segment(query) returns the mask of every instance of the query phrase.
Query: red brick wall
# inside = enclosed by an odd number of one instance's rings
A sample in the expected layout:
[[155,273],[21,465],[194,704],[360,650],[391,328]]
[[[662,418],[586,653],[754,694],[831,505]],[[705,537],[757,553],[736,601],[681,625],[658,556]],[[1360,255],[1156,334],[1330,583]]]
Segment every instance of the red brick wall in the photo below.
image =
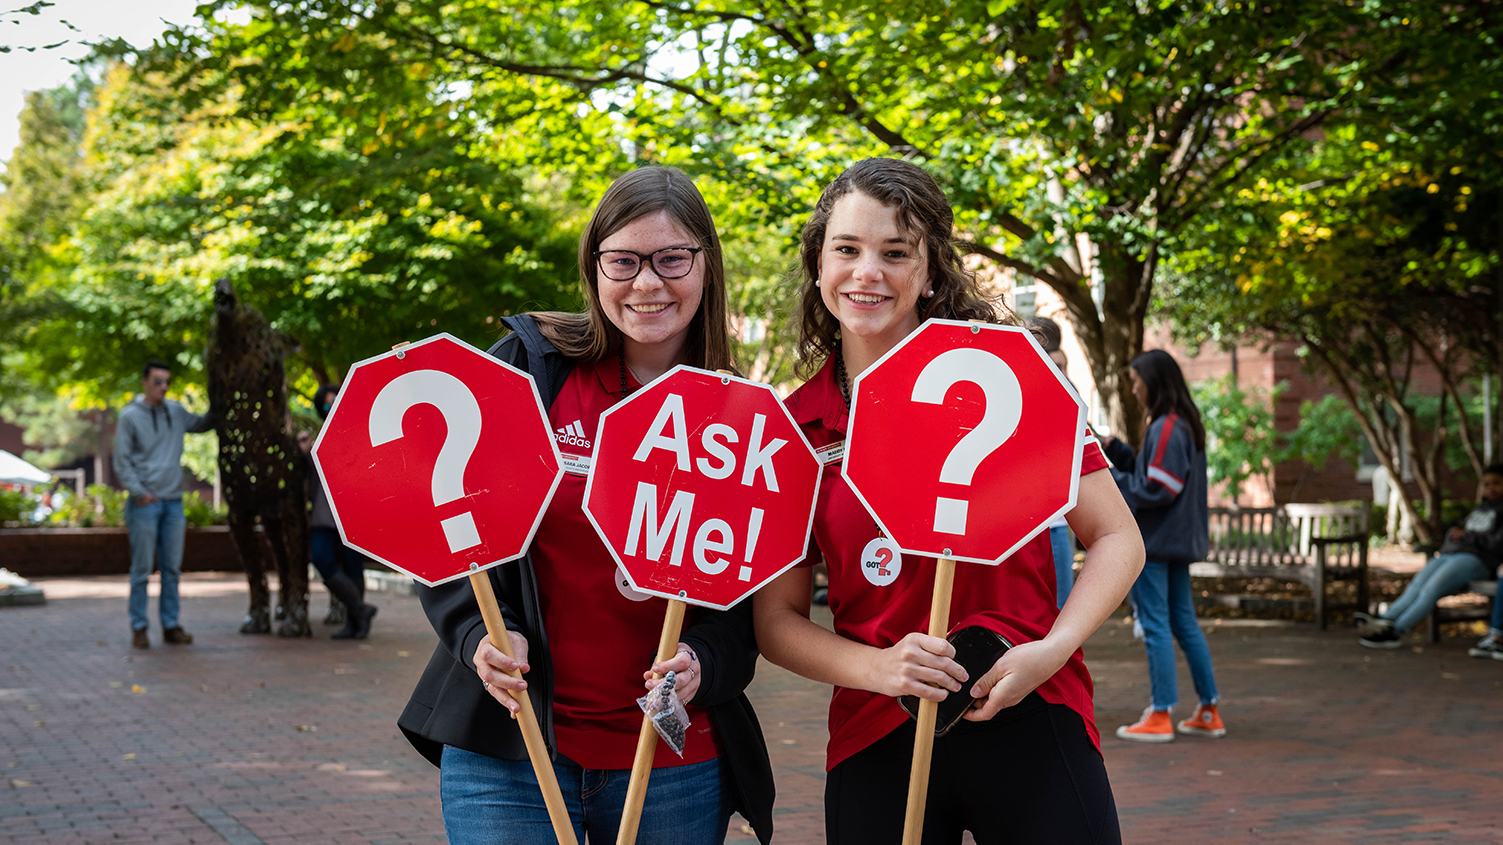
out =
[[24,431],[19,427],[0,419],[0,450],[8,451],[19,457],[24,453],[25,447],[22,436]]

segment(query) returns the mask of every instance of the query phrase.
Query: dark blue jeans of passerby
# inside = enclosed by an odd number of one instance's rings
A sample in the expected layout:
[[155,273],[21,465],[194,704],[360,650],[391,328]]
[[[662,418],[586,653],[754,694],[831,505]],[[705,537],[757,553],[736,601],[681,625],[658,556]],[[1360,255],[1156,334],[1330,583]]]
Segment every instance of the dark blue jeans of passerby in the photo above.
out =
[[1152,704],[1156,710],[1169,710],[1178,703],[1174,642],[1178,642],[1189,666],[1200,703],[1210,705],[1219,700],[1209,648],[1195,614],[1188,563],[1167,563],[1148,561],[1131,590],[1138,620],[1142,623],[1149,670]]
[[326,580],[337,572],[342,572],[352,579],[358,585],[363,584],[365,556],[359,552],[344,545],[337,530],[325,528],[315,528],[310,531],[310,554],[313,564],[322,578]]
[[[446,746],[441,759],[441,800],[447,836],[451,845],[550,845],[557,842],[535,773],[529,761],[505,761]],[[725,840],[732,806],[719,759],[696,764],[652,769],[640,821],[637,841],[657,845],[718,845]],[[559,754],[553,767],[579,843],[615,843],[631,774],[630,770],[585,769]]]
[[160,573],[159,615],[163,630],[178,627],[180,607],[179,588],[186,522],[181,497],[143,505],[128,499],[125,515],[131,554],[129,585],[128,614],[132,630],[145,630],[148,626],[148,585],[154,562]]
[[1049,533],[1056,574],[1057,608],[1063,607],[1073,587],[1074,579],[1073,565],[1074,561],[1074,545],[1069,527],[1065,525],[1049,527]]

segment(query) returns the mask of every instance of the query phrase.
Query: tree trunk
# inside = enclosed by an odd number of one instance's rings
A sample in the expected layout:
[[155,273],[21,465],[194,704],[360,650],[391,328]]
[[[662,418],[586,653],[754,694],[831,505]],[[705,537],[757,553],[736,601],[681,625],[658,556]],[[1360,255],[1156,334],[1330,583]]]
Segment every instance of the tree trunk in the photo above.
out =
[[1134,446],[1140,444],[1145,428],[1144,410],[1133,396],[1128,372],[1131,361],[1143,351],[1144,327],[1154,272],[1154,261],[1131,254],[1117,244],[1099,244],[1098,249],[1103,285],[1102,319],[1098,319],[1093,302],[1087,316],[1070,309],[1070,316],[1086,355],[1114,436]]

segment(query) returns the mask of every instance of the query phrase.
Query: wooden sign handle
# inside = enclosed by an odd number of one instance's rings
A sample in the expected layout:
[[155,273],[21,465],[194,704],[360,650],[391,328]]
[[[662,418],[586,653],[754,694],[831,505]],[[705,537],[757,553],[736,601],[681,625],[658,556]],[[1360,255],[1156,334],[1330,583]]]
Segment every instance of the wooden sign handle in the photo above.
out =
[[[644,713],[623,812],[618,832],[617,845],[635,845],[645,794],[655,755],[658,737],[650,715]],[[655,662],[663,662],[672,658],[676,652],[687,605],[683,601],[669,600]]]
[[[527,690],[517,690],[510,693],[519,703],[518,720],[529,756],[542,792],[556,837],[561,845],[577,845],[571,819],[556,779],[550,756],[545,743]],[[469,578],[480,608],[491,643],[506,656],[515,660],[515,655],[505,623],[487,572],[470,572]],[[507,673],[516,678],[523,677],[519,669]]]
[[[904,825],[903,845],[917,845],[921,843],[934,738],[938,702],[920,698],[917,716],[916,733]],[[928,632],[930,636],[944,638],[947,633],[954,579],[955,562],[952,558],[938,558]],[[965,689],[952,695],[966,694]]]

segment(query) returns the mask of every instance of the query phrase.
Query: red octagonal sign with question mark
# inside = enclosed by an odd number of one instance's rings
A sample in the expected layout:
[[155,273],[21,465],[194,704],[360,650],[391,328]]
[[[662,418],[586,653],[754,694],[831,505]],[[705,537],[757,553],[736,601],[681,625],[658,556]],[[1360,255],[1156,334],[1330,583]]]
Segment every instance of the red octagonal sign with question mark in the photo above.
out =
[[874,519],[903,552],[992,564],[1000,563],[1076,504],[1086,410],[1026,328],[931,319],[861,374],[854,384],[842,474]]
[[444,333],[357,363],[351,370],[312,451],[344,542],[369,556],[428,585],[436,585],[522,556],[562,475],[559,455],[531,377]]
[[600,416],[594,458],[583,502],[586,514],[636,591],[718,609],[731,607],[805,557],[822,468],[808,442],[770,386],[735,377],[679,365]]

